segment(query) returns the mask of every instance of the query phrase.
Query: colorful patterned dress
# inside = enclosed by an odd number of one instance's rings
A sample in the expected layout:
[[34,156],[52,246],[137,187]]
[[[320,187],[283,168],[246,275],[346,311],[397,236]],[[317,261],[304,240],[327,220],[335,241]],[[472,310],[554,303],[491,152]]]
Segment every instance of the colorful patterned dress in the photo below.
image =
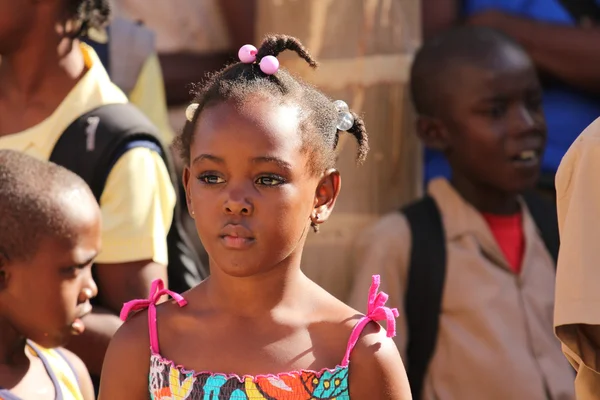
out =
[[152,400],[288,400],[329,399],[346,400],[350,398],[348,380],[350,354],[357,342],[364,327],[371,321],[387,320],[387,337],[395,336],[395,319],[398,315],[397,309],[391,309],[384,306],[388,296],[383,292],[378,293],[380,278],[375,275],[370,289],[367,315],[360,319],[354,328],[350,337],[345,355],[341,363],[333,369],[324,369],[320,371],[303,370],[270,375],[244,376],[207,372],[194,372],[161,357],[159,349],[156,322],[156,303],[162,295],[169,294],[181,307],[187,304],[183,297],[164,288],[163,282],[159,280],[153,282],[150,299],[146,300],[136,300],[126,303],[121,312],[121,318],[125,321],[130,312],[148,308],[151,355],[151,363],[149,377],[149,392]]

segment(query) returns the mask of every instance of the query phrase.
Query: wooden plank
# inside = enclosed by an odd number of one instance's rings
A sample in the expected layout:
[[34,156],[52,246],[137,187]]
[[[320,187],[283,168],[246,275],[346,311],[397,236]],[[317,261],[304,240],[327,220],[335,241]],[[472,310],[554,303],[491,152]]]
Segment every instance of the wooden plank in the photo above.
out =
[[394,54],[392,55],[374,55],[370,56],[340,59],[327,59],[319,63],[319,67],[314,73],[304,60],[291,60],[286,63],[286,67],[306,80],[326,91],[340,90],[351,85],[372,86],[377,84],[404,83],[408,82],[410,66],[413,58],[411,54]]

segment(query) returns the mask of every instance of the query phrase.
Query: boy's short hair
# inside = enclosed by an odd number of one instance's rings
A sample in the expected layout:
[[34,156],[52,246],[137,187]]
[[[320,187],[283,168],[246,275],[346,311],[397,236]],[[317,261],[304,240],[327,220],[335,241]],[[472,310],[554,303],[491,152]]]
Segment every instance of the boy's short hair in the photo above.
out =
[[0,150],[0,255],[10,261],[21,260],[28,260],[36,254],[39,245],[40,239],[47,235],[58,235],[67,234],[68,227],[65,218],[65,213],[57,199],[60,192],[84,188],[89,191],[87,185],[79,176],[64,168],[52,163],[39,160],[19,152],[8,150]]
[[493,29],[484,27],[458,27],[444,32],[426,41],[416,54],[411,70],[410,79],[410,91],[416,111],[420,115],[435,116],[446,101],[445,95],[450,92],[459,91],[459,87],[453,88],[452,86],[457,80],[452,78],[457,67],[468,65],[485,68],[493,68],[501,51],[510,48],[526,54],[525,50],[515,41],[503,33]]

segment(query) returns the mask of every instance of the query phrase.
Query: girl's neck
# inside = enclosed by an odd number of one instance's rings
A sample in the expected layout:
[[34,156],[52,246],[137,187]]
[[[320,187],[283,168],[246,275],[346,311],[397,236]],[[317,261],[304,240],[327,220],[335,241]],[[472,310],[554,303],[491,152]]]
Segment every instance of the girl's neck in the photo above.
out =
[[29,362],[25,353],[26,343],[26,338],[21,334],[15,330],[11,324],[4,320],[0,319],[0,365],[21,365]]
[[206,284],[206,293],[211,307],[235,316],[251,318],[263,316],[272,312],[275,308],[284,307],[293,307],[310,286],[310,280],[302,273],[298,262],[298,267],[288,267],[279,265],[270,270],[260,274],[246,277],[236,277],[225,274],[219,270],[218,266],[211,267],[211,275]]
[[463,198],[472,205],[480,212],[501,215],[508,215],[517,213],[520,209],[518,198],[518,194],[514,193],[508,193],[491,187],[487,185],[478,185],[471,182],[470,180],[459,174],[453,174],[451,181],[452,185]]

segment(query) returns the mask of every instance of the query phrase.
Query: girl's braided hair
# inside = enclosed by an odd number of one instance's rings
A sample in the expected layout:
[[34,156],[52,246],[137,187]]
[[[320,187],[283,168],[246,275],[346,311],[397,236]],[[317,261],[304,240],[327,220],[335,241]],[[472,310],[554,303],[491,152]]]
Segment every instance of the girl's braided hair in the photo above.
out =
[[[335,165],[335,150],[338,144],[340,131],[336,128],[338,121],[338,112],[332,101],[317,89],[295,77],[281,67],[274,75],[267,75],[262,72],[258,64],[262,58],[269,55],[276,56],[286,50],[293,50],[312,67],[317,67],[317,63],[298,39],[285,35],[272,35],[265,38],[256,55],[256,63],[249,64],[238,62],[228,66],[212,75],[204,85],[200,86],[195,95],[194,103],[198,105],[191,120],[187,122],[181,135],[176,138],[176,145],[184,161],[189,165],[190,159],[190,149],[193,139],[196,122],[204,109],[213,105],[230,100],[241,101],[249,95],[261,94],[291,102],[299,106],[301,110],[302,120],[300,127],[305,150],[310,154],[311,169],[317,174]],[[363,120],[355,113],[351,112],[354,118],[354,124],[348,131],[358,140],[358,163],[364,161],[368,152],[368,137]]]

